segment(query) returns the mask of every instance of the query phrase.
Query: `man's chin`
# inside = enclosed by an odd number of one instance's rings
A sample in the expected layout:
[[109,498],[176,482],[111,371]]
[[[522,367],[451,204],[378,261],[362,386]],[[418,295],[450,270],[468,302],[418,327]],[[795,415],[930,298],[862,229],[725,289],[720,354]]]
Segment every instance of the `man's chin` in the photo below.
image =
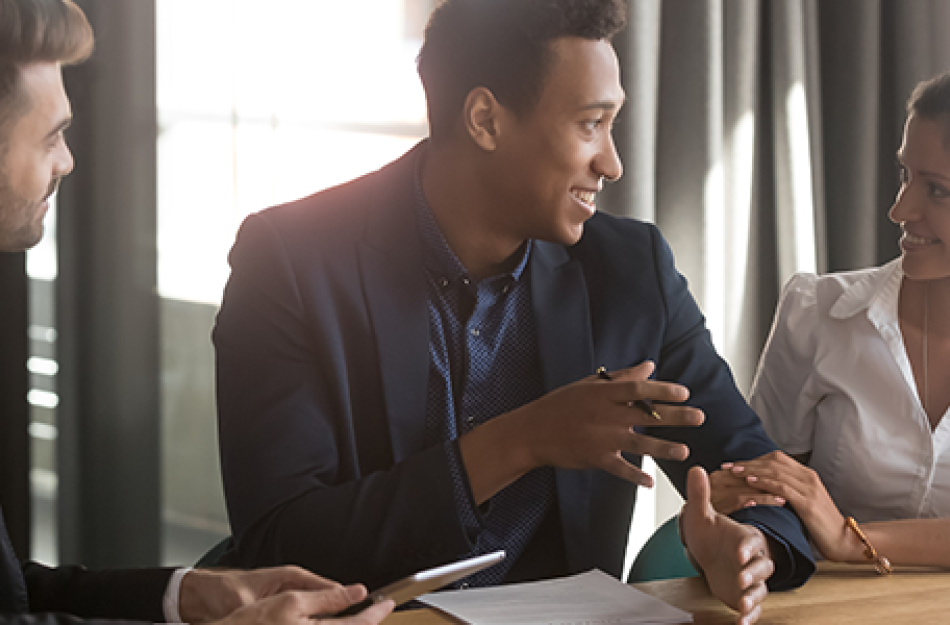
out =
[[577,225],[566,230],[563,237],[562,241],[560,241],[563,245],[572,246],[578,243],[582,237],[584,232],[584,222]]
[[44,233],[44,225],[41,223],[36,227],[23,228],[5,236],[0,232],[0,251],[5,252],[22,252],[34,247],[41,241]]

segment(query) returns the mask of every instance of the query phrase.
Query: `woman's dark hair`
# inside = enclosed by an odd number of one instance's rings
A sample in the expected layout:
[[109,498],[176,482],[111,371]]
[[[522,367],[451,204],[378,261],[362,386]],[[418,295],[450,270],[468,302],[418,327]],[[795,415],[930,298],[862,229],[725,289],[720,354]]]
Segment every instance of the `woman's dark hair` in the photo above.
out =
[[522,116],[532,111],[540,96],[554,52],[550,45],[552,41],[565,37],[577,37],[590,40],[610,40],[626,23],[626,9],[624,0],[445,0],[432,14],[425,31],[424,43],[418,58],[418,70],[426,93],[431,137],[436,140],[449,134],[468,94],[477,87],[488,88],[500,103]]
[[907,103],[907,110],[908,116],[912,115],[929,120],[942,122],[944,126],[944,145],[950,150],[950,71],[917,84]]

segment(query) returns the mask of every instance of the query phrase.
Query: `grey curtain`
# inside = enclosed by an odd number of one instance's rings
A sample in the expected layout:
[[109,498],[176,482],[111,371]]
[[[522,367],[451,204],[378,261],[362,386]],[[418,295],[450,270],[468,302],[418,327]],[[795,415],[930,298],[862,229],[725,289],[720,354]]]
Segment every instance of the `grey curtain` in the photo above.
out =
[[782,283],[796,271],[837,271],[879,264],[897,255],[897,229],[885,216],[897,189],[894,159],[904,120],[904,103],[916,82],[950,68],[950,0],[630,0],[630,26],[617,42],[629,100],[615,134],[626,168],[624,179],[610,190],[604,202],[609,212],[655,221],[665,234],[706,315],[718,348],[730,363],[741,389],[748,390]]

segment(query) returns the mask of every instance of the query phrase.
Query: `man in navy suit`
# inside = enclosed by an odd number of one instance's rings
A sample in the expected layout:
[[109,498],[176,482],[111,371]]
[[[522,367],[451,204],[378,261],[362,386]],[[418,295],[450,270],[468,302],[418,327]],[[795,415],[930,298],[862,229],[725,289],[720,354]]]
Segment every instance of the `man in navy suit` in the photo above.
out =
[[221,457],[229,515],[237,544],[227,559],[243,564],[295,563],[321,569],[339,579],[382,583],[416,569],[499,548],[508,551],[507,562],[464,580],[470,586],[544,578],[598,567],[619,577],[637,486],[652,486],[638,464],[643,453],[653,456],[688,501],[681,515],[681,536],[716,596],[738,611],[741,622],[755,621],[767,590],[801,585],[815,568],[799,520],[790,510],[768,507],[721,516],[710,507],[707,471],[732,458],[753,458],[774,449],[711,343],[704,321],[662,236],[652,225],[596,213],[596,193],[623,173],[610,130],[625,98],[610,38],[625,24],[623,0],[446,0],[431,16],[418,62],[428,102],[430,138],[378,173],[247,218],[230,255],[232,273],[215,328]]
[[[71,623],[81,618],[187,622],[310,624],[324,622],[357,625],[374,625],[392,610],[392,602],[377,605],[350,619],[325,620],[314,617],[335,613],[364,598],[367,591],[361,585],[346,587],[295,567],[250,571],[159,569],[88,571],[78,566],[49,568],[32,562],[20,567],[0,514],[0,623]],[[78,62],[91,53],[93,34],[81,10],[69,0],[0,0],[0,251],[17,252],[33,246],[42,238],[44,217],[59,181],[72,170],[73,161],[63,135],[72,118],[62,82],[60,64]]]

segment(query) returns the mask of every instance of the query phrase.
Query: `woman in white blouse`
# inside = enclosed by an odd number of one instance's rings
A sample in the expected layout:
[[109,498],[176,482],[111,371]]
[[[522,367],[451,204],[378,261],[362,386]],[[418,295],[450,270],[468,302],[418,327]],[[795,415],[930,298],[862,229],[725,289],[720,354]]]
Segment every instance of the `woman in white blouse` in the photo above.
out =
[[902,227],[901,256],[881,268],[821,276],[798,274],[786,284],[749,400],[777,445],[795,459],[779,452],[751,461],[726,465],[712,479],[720,511],[755,505],[791,505],[803,519],[823,557],[836,561],[863,562],[870,558],[856,528],[849,527],[846,517],[854,517],[869,544],[895,564],[950,565],[950,307],[950,73],[918,85],[908,103],[908,116],[898,157],[901,187],[888,216]]

